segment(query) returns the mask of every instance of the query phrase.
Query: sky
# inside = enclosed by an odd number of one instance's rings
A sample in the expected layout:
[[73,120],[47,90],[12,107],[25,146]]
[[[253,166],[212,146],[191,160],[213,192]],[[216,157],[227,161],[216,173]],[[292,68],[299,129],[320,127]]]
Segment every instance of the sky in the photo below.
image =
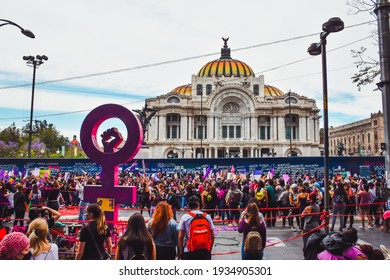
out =
[[[90,111],[100,105],[110,103],[121,104],[130,110],[142,108],[145,99],[168,93],[177,86],[191,83],[191,75],[196,74],[207,62],[219,58],[223,44],[222,37],[229,37],[228,45],[231,49],[231,56],[248,64],[257,75],[264,74],[265,83],[276,87],[285,92],[291,91],[315,100],[318,108],[322,110],[322,93],[321,56],[312,57],[306,52],[310,44],[318,42],[323,23],[333,17],[339,17],[346,23],[343,31],[329,35],[327,43],[328,91],[329,126],[337,126],[367,118],[373,113],[382,110],[381,94],[374,84],[366,86],[359,91],[351,79],[357,69],[350,51],[366,47],[370,58],[378,59],[378,52],[375,16],[365,13],[354,14],[344,0],[305,0],[293,1],[285,0],[273,1],[199,0],[195,1],[179,0],[117,0],[113,1],[91,0],[1,0],[0,5],[0,18],[10,20],[35,33],[36,39],[27,38],[14,26],[0,26],[0,129],[15,123],[19,128],[28,123],[30,115],[33,70],[21,57],[28,55],[46,55],[49,59],[37,69],[34,102],[34,119],[47,121],[54,124],[60,133],[70,138],[75,134],[78,138],[82,122]],[[111,126],[121,126],[120,120],[108,120],[100,126],[100,132]]]

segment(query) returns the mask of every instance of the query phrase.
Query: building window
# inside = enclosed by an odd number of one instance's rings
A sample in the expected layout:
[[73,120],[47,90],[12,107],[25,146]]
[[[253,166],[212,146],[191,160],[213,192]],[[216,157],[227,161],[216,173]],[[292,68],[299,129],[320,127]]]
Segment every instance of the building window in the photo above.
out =
[[355,145],[355,136],[353,136],[353,145]]
[[260,116],[258,120],[259,126],[259,139],[262,140],[270,140],[271,138],[271,118],[268,116]]
[[180,137],[180,121],[181,119],[179,114],[168,114],[166,118],[166,138],[169,139],[179,139]]
[[362,141],[363,145],[365,141],[365,136],[366,135],[362,134]]
[[371,141],[370,137],[370,133],[368,133],[367,136],[367,142],[370,143]]
[[194,130],[194,139],[207,139],[207,120],[206,116],[201,116],[199,115],[195,117]]
[[178,97],[174,96],[173,96],[169,98],[168,98],[167,102],[170,103],[180,103],[180,99]]
[[374,141],[378,141],[378,135],[376,131],[374,133]]
[[198,84],[197,87],[197,95],[202,95],[203,90],[203,86],[200,84]]
[[291,115],[291,125],[290,122],[290,116],[286,114],[285,119],[286,135],[286,139],[290,139],[291,135],[293,140],[298,140],[299,138],[299,126],[298,119],[299,119],[297,115]]
[[236,138],[241,138],[241,126],[236,126]]
[[212,90],[212,85],[211,84],[207,84],[206,87],[206,95],[207,95],[211,94]]
[[258,96],[259,94],[259,85],[255,85],[257,84],[253,85],[253,91],[254,95]]
[[374,126],[377,126],[377,120],[374,120]]
[[222,126],[222,138],[225,139],[227,138],[227,126]]
[[229,126],[229,138],[234,138],[234,126]]
[[351,137],[348,138],[349,145],[351,145]]

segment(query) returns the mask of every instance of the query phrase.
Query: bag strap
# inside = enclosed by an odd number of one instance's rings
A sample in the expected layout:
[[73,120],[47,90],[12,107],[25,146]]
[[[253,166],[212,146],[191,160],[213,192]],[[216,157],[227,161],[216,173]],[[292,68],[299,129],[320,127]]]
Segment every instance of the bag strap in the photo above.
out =
[[104,259],[102,254],[99,248],[98,248],[96,240],[94,235],[93,234],[89,224],[86,226],[89,232],[91,237],[96,250],[97,250],[100,256],[101,261],[102,260]]

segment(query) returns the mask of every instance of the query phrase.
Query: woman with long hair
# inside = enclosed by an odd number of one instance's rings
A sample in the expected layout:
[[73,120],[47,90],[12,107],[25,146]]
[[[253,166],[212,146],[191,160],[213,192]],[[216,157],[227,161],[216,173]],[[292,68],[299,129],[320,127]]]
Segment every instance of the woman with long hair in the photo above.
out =
[[123,235],[120,239],[117,247],[115,259],[118,260],[156,260],[156,248],[152,237],[145,225],[145,221],[143,216],[139,213],[135,213],[130,216],[125,233]]
[[178,226],[177,222],[173,218],[173,212],[170,206],[167,202],[159,202],[152,217],[149,221],[147,225],[148,230],[150,231],[154,240],[156,248],[156,260],[175,260],[176,254],[176,249],[178,245]]
[[333,208],[332,213],[333,213],[330,230],[333,232],[337,217],[339,217],[340,221],[340,226],[339,231],[343,232],[344,220],[344,215],[346,207],[346,201],[349,199],[345,190],[342,182],[338,183],[334,191],[331,196],[331,197],[333,201]]
[[30,260],[59,260],[58,253],[58,246],[49,242],[47,238],[49,229],[48,225],[46,220],[42,218],[37,218],[30,223],[28,228],[27,235],[30,241],[30,248],[32,255]]
[[[86,215],[89,222],[88,224],[82,227],[79,233],[79,241],[78,248],[75,259],[78,260],[82,259],[85,260],[99,260],[108,258],[107,254],[111,255],[112,251],[111,233],[106,223],[106,219],[104,213],[99,204],[89,204],[86,209]],[[105,251],[104,246],[104,242],[106,245],[107,251]]]
[[[243,238],[241,254],[242,260],[262,260],[264,254],[264,250],[266,243],[266,227],[264,223],[260,220],[259,211],[258,207],[256,203],[249,203],[246,208],[246,210],[242,212],[241,218],[239,222],[238,228],[238,232],[243,234]],[[246,253],[244,247],[245,241],[248,234],[254,227],[260,234],[262,241],[262,248],[260,252],[256,254],[257,253]]]

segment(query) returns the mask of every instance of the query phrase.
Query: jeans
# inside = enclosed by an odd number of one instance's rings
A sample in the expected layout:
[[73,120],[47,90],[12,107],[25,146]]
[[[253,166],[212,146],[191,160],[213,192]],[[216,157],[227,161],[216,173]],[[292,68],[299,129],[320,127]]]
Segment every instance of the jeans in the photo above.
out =
[[338,204],[334,203],[333,205],[333,209],[332,214],[333,212],[331,228],[334,228],[334,226],[336,222],[337,217],[339,214],[340,222],[340,228],[343,228],[344,222],[344,216],[343,216],[345,212],[346,206],[345,204]]
[[264,247],[259,254],[249,254],[245,253],[244,248],[244,242],[242,242],[241,255],[242,260],[261,260],[263,259],[264,251]]
[[79,220],[81,221],[85,221],[86,219],[86,214],[85,216],[86,208],[89,204],[89,202],[85,202],[82,200],[80,200],[79,207],[80,207],[79,210]]

